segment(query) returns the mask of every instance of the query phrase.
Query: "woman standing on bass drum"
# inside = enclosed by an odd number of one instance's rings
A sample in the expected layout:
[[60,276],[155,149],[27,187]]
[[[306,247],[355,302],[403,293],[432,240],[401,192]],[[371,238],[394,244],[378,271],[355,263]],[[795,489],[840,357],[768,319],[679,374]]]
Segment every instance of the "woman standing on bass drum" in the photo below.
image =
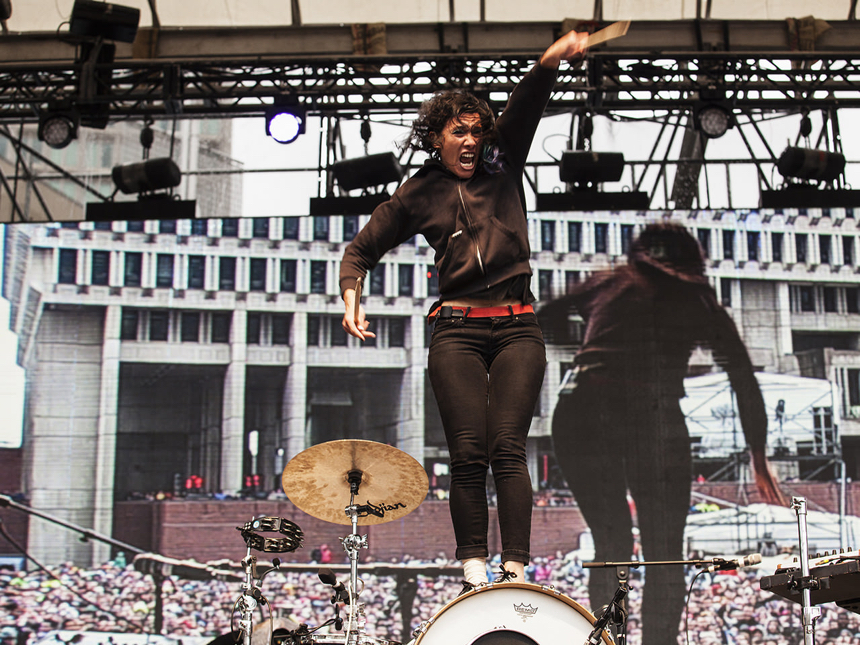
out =
[[362,307],[355,311],[355,283],[378,263],[383,254],[417,234],[423,234],[434,251],[441,295],[428,314],[434,326],[429,352],[429,375],[441,415],[451,460],[450,508],[457,544],[456,557],[464,562],[466,589],[487,583],[488,529],[486,474],[491,466],[497,493],[502,555],[502,580],[524,581],[524,566],[529,560],[532,493],[526,458],[526,438],[546,365],[544,341],[532,307],[530,255],[522,177],[529,148],[555,82],[559,62],[584,55],[588,35],[572,31],[553,43],[514,89],[504,111],[496,121],[487,103],[460,89],[437,94],[422,105],[406,145],[430,153],[431,158],[384,203],[375,209],[369,222],[345,250],[339,279],[346,311],[342,327],[356,338],[374,337]]

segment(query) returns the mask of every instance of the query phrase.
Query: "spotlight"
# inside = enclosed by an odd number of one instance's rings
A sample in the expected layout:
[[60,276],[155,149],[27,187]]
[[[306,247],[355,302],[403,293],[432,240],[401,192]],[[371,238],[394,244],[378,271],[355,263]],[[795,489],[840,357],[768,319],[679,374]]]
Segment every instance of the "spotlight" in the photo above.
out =
[[695,118],[697,127],[703,134],[709,138],[718,138],[723,136],[731,126],[733,121],[733,117],[731,111],[721,104],[707,104],[694,107]]
[[71,110],[65,111],[55,111],[50,110],[40,116],[37,134],[39,140],[44,142],[53,149],[62,149],[68,146],[77,136],[79,117],[77,113]]
[[335,179],[341,189],[348,191],[360,188],[366,189],[394,182],[399,182],[403,175],[403,169],[393,153],[389,152],[351,159],[339,161],[333,164],[331,169]]
[[843,174],[846,162],[844,155],[834,152],[788,146],[783,152],[777,162],[776,166],[781,175],[786,178],[793,178],[808,181],[833,182]]
[[623,153],[606,153],[583,151],[574,151],[568,150],[563,153],[559,168],[559,176],[562,182],[575,184],[579,186],[593,185],[605,182],[618,181],[622,175],[625,162]]
[[699,91],[699,101],[693,105],[693,126],[708,138],[718,138],[723,136],[727,130],[735,125],[735,120],[731,103],[726,100],[725,90],[714,87],[701,87]]
[[181,172],[175,162],[169,158],[158,158],[145,161],[116,166],[112,170],[112,178],[117,189],[126,194],[145,193],[178,186],[182,177]]
[[306,112],[297,102],[276,98],[273,106],[267,109],[265,113],[266,125],[266,134],[279,143],[286,144],[291,143],[305,132],[306,123]]
[[125,6],[91,0],[75,0],[72,10],[69,26],[70,33],[76,35],[89,38],[102,38],[121,42],[134,43],[138,27],[140,15],[139,9]]

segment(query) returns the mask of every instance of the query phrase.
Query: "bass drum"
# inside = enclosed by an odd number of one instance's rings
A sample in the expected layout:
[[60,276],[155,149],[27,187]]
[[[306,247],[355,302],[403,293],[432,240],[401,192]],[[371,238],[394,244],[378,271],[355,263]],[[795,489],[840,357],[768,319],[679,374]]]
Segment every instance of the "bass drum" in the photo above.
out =
[[[479,588],[461,596],[448,604],[436,615],[417,629],[414,645],[552,645],[585,643],[591,634],[595,620],[592,614],[570,598],[550,588],[526,583],[502,583]],[[613,644],[605,631],[601,636],[606,645]]]

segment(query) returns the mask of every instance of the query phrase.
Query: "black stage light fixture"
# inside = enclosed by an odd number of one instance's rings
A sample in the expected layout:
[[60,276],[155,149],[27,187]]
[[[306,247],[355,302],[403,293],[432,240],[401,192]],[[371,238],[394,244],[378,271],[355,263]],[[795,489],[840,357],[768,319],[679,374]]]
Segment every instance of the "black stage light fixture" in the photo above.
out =
[[723,105],[718,103],[705,103],[694,105],[694,116],[696,127],[703,134],[709,138],[715,139],[723,136],[734,123],[734,118],[730,109]]
[[797,179],[805,181],[815,181],[829,183],[836,181],[844,172],[846,161],[844,155],[834,152],[789,146],[783,151],[776,164],[777,169],[783,177]]
[[175,162],[169,158],[157,158],[149,160],[116,166],[112,170],[112,178],[117,189],[125,194],[146,193],[176,187],[181,182],[182,174]]
[[75,0],[72,10],[69,28],[71,34],[87,38],[102,38],[115,41],[130,43],[134,42],[138,27],[140,16],[140,10],[136,8],[91,0]]
[[400,181],[404,173],[403,169],[394,153],[388,152],[334,162],[331,168],[335,180],[340,188],[346,191],[357,189],[366,189]]
[[66,147],[77,138],[80,116],[74,109],[49,109],[40,115],[37,133],[38,139],[44,142],[53,149],[62,149]]
[[287,144],[291,143],[304,133],[306,128],[306,110],[299,105],[297,101],[280,97],[276,97],[273,105],[266,110],[265,115],[266,134],[274,139],[277,143]]
[[648,194],[641,191],[611,192],[604,192],[597,189],[598,184],[621,180],[625,164],[623,153],[607,152],[573,151],[569,150],[563,153],[559,166],[559,178],[572,186],[572,190],[552,193],[537,193],[536,198],[536,211],[558,211],[647,210],[650,202]]
[[561,181],[583,187],[605,182],[619,181],[622,176],[625,162],[623,153],[609,152],[573,151],[570,150],[563,152],[559,167],[559,176]]
[[693,121],[695,128],[705,136],[713,139],[721,137],[736,124],[731,102],[725,99],[725,91],[711,87],[699,89],[699,101],[693,105]]
[[366,193],[359,196],[330,196],[319,198],[311,198],[310,207],[310,215],[349,215],[370,213],[380,204],[390,198],[388,191],[382,190],[367,195],[367,189],[376,188],[394,182],[398,182],[402,179],[404,171],[394,153],[388,152],[340,161],[331,165],[332,174],[339,187],[344,191],[360,189]]

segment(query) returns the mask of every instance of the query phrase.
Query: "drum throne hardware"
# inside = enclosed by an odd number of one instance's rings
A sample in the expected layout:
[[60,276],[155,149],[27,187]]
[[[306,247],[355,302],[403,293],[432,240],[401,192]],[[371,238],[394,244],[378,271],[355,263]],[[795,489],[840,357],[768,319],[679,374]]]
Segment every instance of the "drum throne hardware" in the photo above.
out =
[[[253,629],[253,614],[259,605],[269,605],[261,590],[263,579],[270,572],[279,569],[280,558],[273,558],[272,567],[260,576],[257,571],[257,556],[251,553],[252,549],[266,552],[281,553],[294,551],[302,545],[303,533],[296,524],[280,517],[261,517],[250,521],[238,528],[247,547],[247,555],[242,561],[242,567],[245,574],[245,579],[242,585],[242,593],[234,606],[234,612],[240,611],[239,630],[243,638],[243,645],[251,645]],[[273,538],[260,535],[257,531],[276,531],[284,537]]]
[[[429,487],[429,480],[423,466],[403,451],[388,445],[366,440],[338,440],[315,445],[294,456],[284,469],[282,480],[285,494],[297,507],[317,519],[351,526],[353,532],[340,540],[350,562],[350,579],[345,590],[330,571],[320,570],[320,579],[334,589],[333,605],[339,600],[345,601],[346,633],[343,637],[311,634],[312,643],[344,642],[348,645],[363,645],[382,642],[393,643],[364,635],[364,605],[357,602],[364,589],[364,583],[358,576],[358,562],[360,550],[369,548],[367,535],[358,535],[358,526],[379,524],[402,518],[417,508],[425,498]],[[364,504],[357,503],[360,494],[367,500]]]

